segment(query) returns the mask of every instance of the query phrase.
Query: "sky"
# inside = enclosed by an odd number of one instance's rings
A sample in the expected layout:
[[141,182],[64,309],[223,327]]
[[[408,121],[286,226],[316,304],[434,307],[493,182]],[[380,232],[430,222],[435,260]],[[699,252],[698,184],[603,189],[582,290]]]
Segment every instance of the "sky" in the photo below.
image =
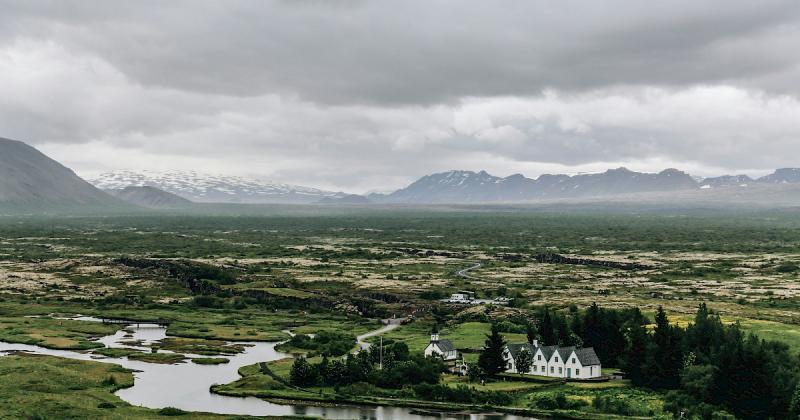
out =
[[182,170],[246,176],[347,192],[389,191],[424,175],[454,169],[485,170],[494,175],[596,172],[621,166],[650,173],[673,167],[701,176],[741,173],[760,176],[780,167],[800,167],[800,2],[793,0],[730,0],[647,2],[638,0],[582,1],[357,0],[149,1],[94,0],[0,1],[0,136],[25,141],[86,177],[113,170]]

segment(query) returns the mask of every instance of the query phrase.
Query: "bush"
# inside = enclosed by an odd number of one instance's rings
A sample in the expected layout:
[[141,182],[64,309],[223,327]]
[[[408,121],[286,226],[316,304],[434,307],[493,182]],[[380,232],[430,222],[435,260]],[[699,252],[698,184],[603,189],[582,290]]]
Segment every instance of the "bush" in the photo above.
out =
[[98,404],[97,408],[104,409],[113,409],[117,407],[113,404],[108,402],[102,402]]
[[188,413],[180,409],[172,407],[166,407],[159,410],[157,414],[164,416],[181,416],[186,414]]
[[224,300],[213,296],[203,295],[198,295],[193,298],[193,304],[199,307],[210,308],[222,308],[224,304]]
[[413,391],[418,398],[431,401],[436,401],[475,404],[483,404],[503,406],[513,404],[513,399],[509,393],[493,391],[481,391],[465,385],[459,385],[453,388],[445,385],[435,384],[424,384],[418,384],[413,386]]
[[797,264],[789,262],[785,262],[778,265],[775,269],[776,271],[780,273],[792,273],[797,272],[800,268]]
[[288,346],[312,351],[318,354],[326,356],[342,356],[348,353],[353,347],[356,341],[354,336],[337,332],[321,331],[312,338],[307,335],[294,335],[287,343]]
[[577,409],[589,405],[583,400],[569,400],[565,394],[561,392],[556,393],[544,393],[536,395],[532,403],[533,407],[545,410],[568,409]]
[[103,379],[102,385],[107,386],[117,386],[118,384],[117,380],[116,379],[113,375],[109,375],[104,381]]

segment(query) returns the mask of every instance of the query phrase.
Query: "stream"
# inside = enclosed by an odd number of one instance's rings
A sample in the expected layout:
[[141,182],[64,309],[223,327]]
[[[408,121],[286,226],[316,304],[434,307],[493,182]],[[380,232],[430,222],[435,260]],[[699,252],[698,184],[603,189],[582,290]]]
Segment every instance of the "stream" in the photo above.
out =
[[[240,378],[238,371],[243,366],[282,359],[291,356],[274,350],[278,342],[261,342],[239,343],[249,345],[243,353],[223,356],[230,359],[230,363],[217,365],[200,365],[189,362],[169,365],[149,363],[121,358],[111,358],[65,350],[54,350],[32,345],[8,343],[0,341],[0,356],[16,351],[21,351],[67,358],[117,364],[133,370],[135,379],[134,386],[115,392],[119,397],[131,404],[156,409],[167,407],[175,407],[183,410],[235,415],[272,416],[308,416],[328,419],[421,420],[430,419],[487,420],[491,419],[514,420],[526,418],[518,416],[498,414],[432,412],[403,407],[342,405],[330,406],[273,403],[254,397],[241,398],[218,395],[209,392],[212,385],[232,382]],[[121,342],[140,339],[146,345],[166,338],[166,328],[155,325],[142,324],[125,327],[134,333],[132,338],[123,330],[96,340],[107,347],[120,348],[137,348]],[[360,343],[366,338],[395,328],[390,325],[359,338]],[[90,317],[74,318],[85,321],[101,321]],[[186,354],[190,358],[201,358],[210,356]]]

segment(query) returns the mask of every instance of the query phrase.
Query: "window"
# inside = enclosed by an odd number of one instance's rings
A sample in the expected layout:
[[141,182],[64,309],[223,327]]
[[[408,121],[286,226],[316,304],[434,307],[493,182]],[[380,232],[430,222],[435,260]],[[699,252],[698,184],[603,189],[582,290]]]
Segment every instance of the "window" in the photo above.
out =
[[542,356],[540,355],[538,355],[537,358],[537,360],[541,361],[542,360]]
[[575,364],[576,363],[576,359],[574,358],[572,358],[572,363]]
[[558,363],[559,361],[558,357],[555,357],[555,362]]
[[554,373],[554,367],[551,366],[550,369],[550,373]]
[[559,374],[563,373],[563,368],[559,367]]
[[576,376],[580,375],[580,369],[576,369],[575,372]]

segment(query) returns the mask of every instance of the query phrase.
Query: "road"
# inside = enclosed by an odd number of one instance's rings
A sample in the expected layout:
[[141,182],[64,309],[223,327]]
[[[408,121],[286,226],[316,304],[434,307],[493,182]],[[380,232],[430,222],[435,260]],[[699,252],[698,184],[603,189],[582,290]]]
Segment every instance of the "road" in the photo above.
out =
[[365,340],[372,337],[386,333],[399,327],[405,319],[403,318],[395,318],[393,319],[389,319],[387,325],[385,325],[379,329],[369,332],[357,337],[358,349],[361,350],[368,350],[371,346],[371,344],[366,342]]
[[473,270],[480,268],[482,265],[482,263],[476,263],[476,264],[467,268],[460,270],[456,272],[456,275],[460,277],[476,280],[480,280],[477,278],[469,275],[468,273]]

